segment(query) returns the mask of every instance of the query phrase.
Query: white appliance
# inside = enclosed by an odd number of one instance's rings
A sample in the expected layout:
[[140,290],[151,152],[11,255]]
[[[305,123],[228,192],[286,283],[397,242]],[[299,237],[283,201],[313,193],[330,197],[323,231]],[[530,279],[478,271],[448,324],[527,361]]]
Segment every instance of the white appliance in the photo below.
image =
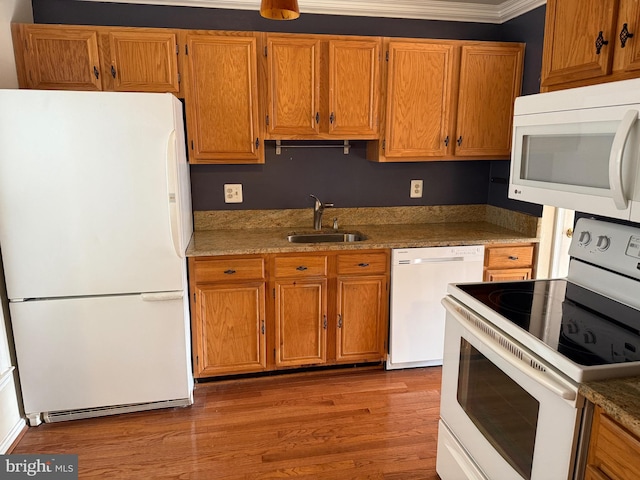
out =
[[572,257],[568,277],[564,279],[450,285],[443,303],[447,312],[436,469],[442,480],[476,479],[520,479],[535,480],[584,478],[588,435],[593,407],[579,394],[579,383],[586,381],[640,374],[640,252],[640,228],[582,218],[577,221],[570,251]]
[[639,164],[640,124],[638,117],[640,110],[640,78],[520,97],[516,99],[514,110],[512,155],[509,198],[640,222],[640,171]]
[[445,296],[448,282],[481,281],[483,276],[484,247],[480,245],[471,246],[456,246],[396,249],[392,250],[391,266],[390,330],[389,353],[386,364],[386,369],[394,369],[438,365],[442,364],[444,340],[445,311],[440,300]]
[[170,94],[18,90],[0,90],[0,241],[24,408],[31,425],[53,421],[193,403],[193,382],[190,357],[189,318],[185,251],[192,233],[192,220],[189,173],[185,153],[182,104]]

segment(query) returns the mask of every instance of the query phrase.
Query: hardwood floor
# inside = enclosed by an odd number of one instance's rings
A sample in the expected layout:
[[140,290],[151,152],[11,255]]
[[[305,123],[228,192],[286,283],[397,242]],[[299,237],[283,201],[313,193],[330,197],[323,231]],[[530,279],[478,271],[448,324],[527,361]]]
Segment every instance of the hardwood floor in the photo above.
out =
[[73,453],[79,455],[79,479],[184,479],[249,480],[292,478],[297,480],[358,479],[436,480],[435,465],[441,367],[426,368],[394,371],[354,369],[203,383],[197,384],[194,406],[43,425],[29,429],[12,453]]

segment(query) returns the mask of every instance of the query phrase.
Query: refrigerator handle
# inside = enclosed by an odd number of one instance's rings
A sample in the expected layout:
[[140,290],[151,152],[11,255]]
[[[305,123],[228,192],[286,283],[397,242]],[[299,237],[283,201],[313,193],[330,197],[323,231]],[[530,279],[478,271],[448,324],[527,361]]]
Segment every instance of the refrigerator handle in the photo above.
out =
[[180,239],[180,227],[178,215],[178,204],[177,200],[178,184],[178,180],[176,160],[176,133],[174,129],[168,136],[167,151],[167,173],[168,195],[168,201],[170,221],[169,227],[174,248],[176,255],[180,258],[185,258],[185,252],[181,250]]
[[141,299],[144,301],[165,301],[178,300],[184,297],[184,291],[168,291],[170,292],[165,292],[143,293],[141,295]]

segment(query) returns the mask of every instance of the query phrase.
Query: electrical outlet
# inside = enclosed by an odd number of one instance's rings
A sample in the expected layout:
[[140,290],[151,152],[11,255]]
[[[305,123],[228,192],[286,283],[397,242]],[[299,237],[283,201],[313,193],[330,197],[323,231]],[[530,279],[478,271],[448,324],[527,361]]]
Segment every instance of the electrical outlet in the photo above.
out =
[[421,198],[423,195],[423,180],[411,180],[410,198]]
[[225,203],[243,203],[242,184],[224,184],[224,189]]

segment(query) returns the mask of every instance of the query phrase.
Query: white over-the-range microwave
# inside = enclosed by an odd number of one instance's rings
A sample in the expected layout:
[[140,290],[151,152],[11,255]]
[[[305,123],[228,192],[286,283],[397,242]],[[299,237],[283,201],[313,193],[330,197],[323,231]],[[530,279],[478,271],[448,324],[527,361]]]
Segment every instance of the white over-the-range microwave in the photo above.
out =
[[509,198],[559,207],[615,218],[640,222],[640,78],[520,97],[516,99],[514,113],[512,155],[509,189]]

